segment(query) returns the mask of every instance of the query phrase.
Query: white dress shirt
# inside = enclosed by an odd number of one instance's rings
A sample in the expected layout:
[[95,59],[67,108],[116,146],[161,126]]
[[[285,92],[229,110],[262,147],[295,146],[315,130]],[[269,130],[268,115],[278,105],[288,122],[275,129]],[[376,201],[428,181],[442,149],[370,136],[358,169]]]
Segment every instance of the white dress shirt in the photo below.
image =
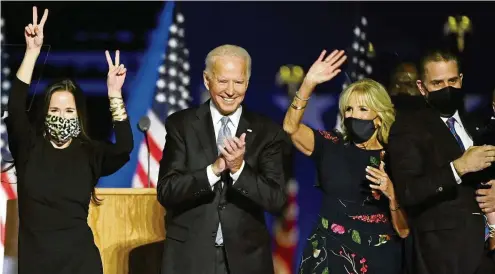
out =
[[[215,140],[217,140],[219,131],[221,127],[221,120],[223,116],[218,110],[212,101],[210,101],[210,110],[214,127],[215,136]],[[242,106],[238,106],[240,107],[233,113],[227,116],[231,119],[230,120],[227,126],[228,126],[234,138],[234,136],[237,130],[242,112]],[[208,180],[213,190],[215,184],[220,181],[221,177],[215,175],[212,169],[212,164],[206,168]],[[230,175],[233,180],[233,185],[237,181],[244,167],[245,162],[243,161],[240,169],[234,174],[230,173]],[[223,187],[223,181],[222,184]]]
[[[463,125],[458,112],[457,110],[454,115],[452,117],[455,119],[454,128],[457,134],[460,138],[463,144],[466,151],[469,147],[473,146],[473,141],[467,132]],[[450,165],[457,183],[459,184],[462,183],[462,180],[457,172],[454,166],[452,161]],[[448,118],[441,117],[442,121],[447,125],[447,122]]]

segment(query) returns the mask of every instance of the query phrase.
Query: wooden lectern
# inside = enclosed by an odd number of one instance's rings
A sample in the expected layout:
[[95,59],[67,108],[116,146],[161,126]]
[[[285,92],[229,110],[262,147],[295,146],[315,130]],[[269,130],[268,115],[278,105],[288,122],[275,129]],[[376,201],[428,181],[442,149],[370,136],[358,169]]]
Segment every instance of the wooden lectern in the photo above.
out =
[[165,238],[164,223],[165,210],[158,202],[156,196],[156,188],[96,188],[97,197],[102,200],[101,205],[97,206],[91,204],[88,219],[88,223],[92,229],[96,243],[101,253],[104,270],[104,274],[159,273],[163,243]]
[[[101,205],[97,206],[90,204],[88,223],[92,229],[96,244],[100,250],[105,274],[159,274],[163,249],[163,242],[165,238],[164,218],[165,210],[156,199],[156,189],[152,188],[137,189],[127,188],[96,188],[96,194],[102,201]],[[7,206],[6,240],[5,255],[17,259],[18,218],[17,211],[17,200],[9,200]]]

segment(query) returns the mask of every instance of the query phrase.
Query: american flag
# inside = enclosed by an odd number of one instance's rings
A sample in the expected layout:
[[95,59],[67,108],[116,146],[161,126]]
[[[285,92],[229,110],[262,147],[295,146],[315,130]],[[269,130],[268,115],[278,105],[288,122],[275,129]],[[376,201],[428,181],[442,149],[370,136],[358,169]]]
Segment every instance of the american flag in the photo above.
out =
[[346,51],[346,53],[348,56],[348,65],[346,73],[345,71],[346,80],[343,86],[344,89],[353,82],[357,81],[370,76],[373,71],[371,63],[371,59],[375,56],[374,48],[372,44],[368,39],[366,31],[367,31],[368,22],[366,17],[361,16],[359,22],[354,26],[353,31],[353,40],[351,48]]
[[[371,62],[375,55],[374,45],[368,40],[367,34],[368,22],[367,17],[361,16],[357,21],[353,29],[353,41],[350,48],[346,50],[346,55],[348,56],[347,63],[348,63],[347,68],[344,72],[346,79],[343,84],[342,89],[345,90],[348,86],[354,82],[371,76],[373,70]],[[341,132],[341,125],[342,119],[338,113],[335,128]]]
[[287,182],[288,203],[283,215],[276,219],[273,224],[274,238],[273,258],[275,274],[290,274],[294,272],[296,250],[299,238],[299,231],[297,223],[298,219],[299,209],[297,201],[298,187],[298,182],[293,178]]
[[[178,9],[178,5],[175,5],[173,22],[169,28],[169,35],[167,51],[162,57],[164,62],[158,69],[160,76],[156,83],[156,88],[152,104],[147,114],[151,122],[147,135],[149,140],[150,160],[150,187],[156,187],[159,169],[159,162],[162,157],[162,153],[165,143],[165,121],[168,116],[177,111],[187,108],[191,99],[188,88],[190,80],[189,75],[190,64],[188,62],[189,51],[185,46],[184,32],[184,16]],[[148,187],[148,152],[145,139],[139,147],[138,158],[138,164],[133,179],[132,184],[134,188]]]
[[[10,164],[3,161],[12,159],[8,146],[8,138],[4,119],[7,115],[7,111],[8,93],[12,83],[9,80],[11,73],[10,69],[7,65],[8,54],[5,50],[4,19],[0,18],[1,31],[0,38],[1,46],[0,50],[1,60],[1,77],[0,81],[1,105],[1,110],[0,133],[1,137],[0,141],[1,157],[2,157],[1,166],[2,170],[10,165]],[[15,170],[13,169],[1,174],[0,203],[0,272],[3,271],[3,263],[5,243],[5,232],[7,201],[8,200],[17,198],[16,184],[12,184],[16,182],[15,174]]]

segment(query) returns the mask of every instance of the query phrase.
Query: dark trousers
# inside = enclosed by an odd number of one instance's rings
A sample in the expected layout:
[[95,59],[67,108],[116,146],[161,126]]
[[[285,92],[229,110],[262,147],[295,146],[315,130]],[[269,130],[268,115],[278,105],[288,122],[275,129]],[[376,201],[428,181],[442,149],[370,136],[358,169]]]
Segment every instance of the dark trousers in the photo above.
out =
[[492,251],[488,252],[487,253],[484,257],[483,257],[480,265],[475,274],[490,274],[495,273],[495,250]]
[[215,274],[230,274],[230,272],[228,266],[227,258],[226,253],[224,246],[216,246],[216,250],[215,269]]

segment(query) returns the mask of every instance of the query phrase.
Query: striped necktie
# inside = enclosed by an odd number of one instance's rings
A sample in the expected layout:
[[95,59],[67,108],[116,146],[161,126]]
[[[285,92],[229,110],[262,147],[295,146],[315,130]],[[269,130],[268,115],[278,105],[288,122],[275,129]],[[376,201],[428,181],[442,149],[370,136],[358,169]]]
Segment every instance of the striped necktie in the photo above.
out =
[[463,153],[465,150],[464,143],[463,145],[462,141],[457,133],[455,129],[455,123],[457,122],[455,118],[453,117],[452,117],[447,120],[447,126],[454,137],[461,148]]

